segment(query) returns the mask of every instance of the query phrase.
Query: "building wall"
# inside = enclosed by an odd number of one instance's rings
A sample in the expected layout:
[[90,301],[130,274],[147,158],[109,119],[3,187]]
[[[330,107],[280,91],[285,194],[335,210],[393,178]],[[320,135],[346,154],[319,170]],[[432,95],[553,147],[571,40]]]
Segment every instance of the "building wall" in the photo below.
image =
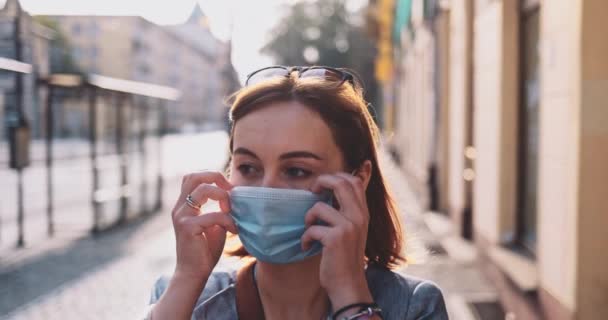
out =
[[429,170],[435,158],[434,128],[435,110],[435,80],[434,76],[435,64],[435,40],[432,33],[432,26],[424,20],[423,1],[417,0],[412,2],[412,24],[413,32],[405,31],[401,33],[402,41],[401,57],[396,62],[400,70],[400,77],[397,92],[399,99],[396,112],[395,137],[395,145],[402,157],[402,165],[405,170],[412,178],[415,183],[413,187],[424,203],[428,203],[429,189],[428,191]]
[[582,8],[581,62],[580,105],[580,128],[579,142],[580,154],[578,170],[579,181],[578,186],[578,244],[576,261],[578,261],[576,309],[578,319],[599,319],[608,315],[608,255],[604,254],[608,241],[608,233],[604,230],[608,223],[608,199],[606,195],[608,188],[608,58],[608,41],[606,37],[608,22],[605,15],[608,10],[608,2],[601,0],[586,0],[581,2]]
[[395,127],[395,145],[402,155],[404,169],[408,172],[417,183],[414,187],[420,196],[424,198],[424,202],[428,202],[428,193],[427,184],[429,177],[429,169],[434,159],[434,132],[435,102],[434,92],[435,88],[433,71],[435,67],[434,52],[435,44],[430,30],[427,25],[421,24],[416,30],[415,42],[409,35],[405,36],[404,42],[411,42],[410,47],[404,53],[400,61],[396,61],[401,69],[400,85],[398,89],[399,104],[396,116],[397,123]]
[[436,138],[437,143],[434,151],[436,155],[436,182],[435,190],[437,198],[435,200],[436,209],[445,212],[449,209],[448,192],[448,185],[450,154],[448,149],[450,136],[449,117],[449,104],[450,94],[449,90],[450,78],[450,14],[448,10],[442,10],[436,18],[434,27],[436,38],[436,64],[435,66],[438,71],[435,75],[435,94],[437,99],[438,125],[436,134]]
[[[221,122],[223,92],[219,88],[221,65],[216,63],[217,57],[215,52],[204,51],[201,47],[201,43],[197,43],[192,39],[180,34],[176,28],[158,26],[140,17],[96,16],[55,16],[51,18],[59,22],[63,30],[68,36],[73,46],[75,59],[85,71],[120,78],[165,85],[177,88],[182,92],[180,100],[171,104],[169,108],[169,127],[174,128],[199,126],[208,121]],[[212,45],[219,46],[219,41],[213,38],[206,38],[206,42],[215,41]]]
[[[517,319],[603,319],[608,312],[608,258],[605,253],[608,242],[608,196],[608,60],[607,21],[608,2],[601,0],[556,0],[535,2],[541,12],[538,50],[540,82],[539,134],[536,243],[531,253],[525,256],[514,250],[505,249],[505,245],[517,245],[519,210],[518,177],[522,169],[519,162],[520,132],[524,125],[520,116],[520,92],[524,82],[519,53],[523,48],[520,0],[452,0],[449,9],[449,66],[449,100],[447,124],[433,123],[432,96],[442,91],[429,90],[428,72],[442,72],[441,64],[433,66],[429,61],[434,54],[432,43],[440,43],[443,36],[428,32],[427,24],[411,24],[416,36],[403,39],[401,51],[406,53],[401,62],[400,96],[396,108],[397,140],[405,165],[419,183],[425,181],[425,169],[433,160],[427,144],[448,150],[447,169],[447,198],[449,211],[457,224],[462,224],[461,212],[466,206],[466,186],[462,172],[468,167],[464,152],[468,142],[467,129],[473,127],[474,164],[473,223],[476,237],[490,277],[497,283],[506,311],[515,313]],[[500,250],[527,267],[510,270],[510,265],[501,265],[491,254]],[[447,126],[447,145],[438,143],[427,130],[434,125]],[[530,288],[525,289],[515,279],[514,272],[525,273]],[[526,6],[534,6],[534,1],[526,1]],[[468,121],[472,104],[472,122]]]
[[31,20],[32,26],[32,35],[31,39],[32,53],[32,61],[35,66],[36,72],[38,75],[43,77],[48,75],[50,71],[50,59],[49,54],[50,48],[49,41],[55,36],[52,31],[38,24]]
[[[541,283],[547,303],[546,312],[560,318],[591,319],[602,319],[608,311],[605,303],[608,299],[608,258],[599,252],[605,251],[608,236],[604,229],[608,222],[608,202],[604,193],[608,188],[608,107],[608,63],[605,58],[608,54],[608,43],[602,35],[608,28],[608,23],[602,13],[608,11],[608,2],[591,0],[587,1],[561,1],[543,2],[541,29],[544,45],[542,50],[541,151],[539,198],[539,262]],[[556,314],[550,307],[554,301],[562,305],[564,310]]]
[[516,197],[517,135],[517,111],[518,107],[517,72],[518,61],[517,46],[517,7],[515,1],[490,1],[476,7],[474,21],[474,72],[473,76],[475,90],[473,95],[474,111],[474,143],[476,150],[475,168],[476,176],[474,187],[474,205],[475,211],[474,222],[475,232],[492,243],[498,243],[510,239],[513,235]]
[[464,154],[467,144],[467,130],[470,126],[469,119],[469,112],[472,101],[471,92],[472,85],[471,80],[472,30],[472,1],[464,0],[453,0],[450,9],[450,28],[449,32],[450,42],[449,102],[447,122],[449,127],[448,144],[449,162],[448,166],[447,191],[448,211],[460,227],[462,223],[462,215],[466,205],[465,196],[465,182],[463,176],[465,168],[465,159]]
[[574,6],[572,1],[564,0],[543,2],[541,17],[541,38],[544,43],[541,56],[540,156],[539,160],[538,231],[538,252],[539,274],[541,286],[569,310],[575,310],[577,238],[577,194],[580,114],[579,110],[580,90],[580,25],[581,20],[580,1]]
[[62,31],[68,39],[72,48],[72,55],[77,64],[86,72],[102,74],[107,76],[125,79],[132,79],[131,70],[137,66],[132,49],[132,41],[138,17],[109,17],[101,16],[97,17],[81,16],[59,16],[57,17],[50,17],[59,23]]
[[[128,17],[124,20],[118,17],[111,17],[106,20],[102,19],[92,19],[83,21],[83,23],[89,23],[92,35],[89,37],[83,35],[80,41],[87,41],[91,50],[87,53],[90,63],[91,71],[97,71],[102,74],[106,74],[113,77],[131,79],[129,76],[130,70],[139,62],[133,58],[133,44],[132,40],[134,35],[135,25],[137,18],[132,17]],[[96,49],[98,53],[96,55],[92,52]],[[95,28],[96,24],[99,27]]]

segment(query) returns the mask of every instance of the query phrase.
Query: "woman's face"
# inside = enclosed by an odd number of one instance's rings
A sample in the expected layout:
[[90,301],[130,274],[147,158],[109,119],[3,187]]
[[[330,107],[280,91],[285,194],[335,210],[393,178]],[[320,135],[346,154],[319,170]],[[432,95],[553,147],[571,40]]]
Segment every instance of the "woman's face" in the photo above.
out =
[[310,189],[317,176],[322,174],[335,173],[344,170],[343,156],[333,138],[330,128],[317,113],[296,101],[277,102],[253,111],[242,118],[236,123],[234,131],[230,182],[236,186],[253,186],[277,188]]

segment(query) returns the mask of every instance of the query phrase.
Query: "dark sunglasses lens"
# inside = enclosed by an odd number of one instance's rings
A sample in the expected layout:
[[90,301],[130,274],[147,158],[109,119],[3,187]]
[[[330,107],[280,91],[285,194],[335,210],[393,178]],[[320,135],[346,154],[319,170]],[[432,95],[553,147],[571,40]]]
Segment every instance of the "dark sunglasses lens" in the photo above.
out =
[[275,78],[280,77],[285,77],[288,75],[289,71],[285,69],[279,68],[271,68],[262,70],[256,72],[250,76],[247,80],[246,85],[252,85]]
[[343,79],[343,74],[339,72],[330,69],[318,68],[313,68],[304,71],[300,74],[300,78],[312,78],[323,79],[327,81],[337,82],[341,82]]

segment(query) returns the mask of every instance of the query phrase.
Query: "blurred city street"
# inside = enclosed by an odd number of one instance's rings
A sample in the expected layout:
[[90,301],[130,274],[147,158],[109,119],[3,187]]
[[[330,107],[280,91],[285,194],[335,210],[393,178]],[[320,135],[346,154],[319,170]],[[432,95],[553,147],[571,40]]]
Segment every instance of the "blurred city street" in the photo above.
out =
[[[57,210],[57,236],[52,239],[46,237],[44,208],[26,208],[34,218],[26,226],[27,238],[27,248],[14,249],[14,244],[5,240],[0,261],[0,318],[33,319],[122,319],[133,318],[136,311],[146,304],[153,281],[162,274],[172,271],[174,251],[173,235],[169,211],[178,191],[181,174],[201,170],[223,170],[227,157],[227,135],[223,132],[211,132],[203,134],[180,136],[167,136],[163,141],[163,155],[164,179],[168,181],[163,198],[165,205],[162,211],[126,226],[118,227],[94,237],[86,237],[90,228],[90,214],[82,215],[90,211],[87,191],[91,187],[83,181],[80,185],[68,184],[66,190],[76,201],[66,210]],[[44,191],[37,195],[33,189],[27,196],[39,198],[44,197]],[[5,223],[4,232],[7,238],[11,233],[9,224]],[[42,177],[29,176],[33,181]]]
[[[149,138],[146,142],[146,152],[155,156],[146,158],[144,169],[141,152],[133,152],[129,154],[129,177],[135,181],[146,182],[150,185],[146,190],[138,189],[130,191],[132,204],[134,208],[145,199],[153,198],[157,176],[161,172],[165,180],[172,181],[186,170],[200,170],[204,168],[222,168],[227,158],[226,142],[227,138],[225,132],[213,132],[201,135],[165,135],[160,143],[158,138]],[[53,195],[55,209],[54,218],[56,231],[61,236],[76,236],[88,232],[93,223],[90,205],[92,183],[91,164],[88,158],[89,147],[86,141],[60,141],[54,145],[54,153],[59,159],[53,169],[54,184]],[[46,181],[46,169],[43,161],[39,161],[24,172],[24,198],[38,200],[23,202],[26,216],[25,227],[25,241],[27,246],[35,248],[46,240],[47,218],[46,214],[47,194],[46,185],[41,181]],[[0,252],[14,248],[14,242],[17,237],[17,179],[15,170],[0,169],[0,190],[6,199],[0,203],[0,218],[2,222],[0,226]],[[119,162],[117,155],[100,156],[100,169],[103,180],[102,185],[108,187],[120,185],[118,166]],[[117,201],[109,201],[104,209],[104,220],[110,221],[116,220]],[[40,159],[44,157],[44,145],[34,144],[31,158]],[[200,144],[218,151],[212,153],[200,152],[204,149],[192,149],[193,144]],[[189,156],[183,156],[184,150],[191,150]],[[141,191],[150,193],[142,196]]]
[[[174,266],[174,239],[170,216],[170,208],[179,190],[179,174],[199,169],[222,170],[226,160],[227,138],[222,131],[196,135],[167,137],[163,159],[171,175],[166,177],[169,181],[164,198],[165,207],[158,213],[129,225],[118,227],[97,236],[78,239],[55,238],[45,245],[46,250],[24,249],[17,252],[5,250],[0,263],[0,319],[136,319],[146,305],[154,281],[162,274],[171,274]],[[452,319],[477,319],[472,303],[481,304],[496,304],[496,292],[481,273],[477,265],[474,249],[464,244],[455,256],[450,256],[442,247],[440,235],[435,235],[427,226],[426,220],[434,225],[431,213],[424,212],[407,183],[407,179],[386,154],[382,154],[383,167],[403,211],[409,256],[413,260],[413,264],[399,271],[435,281],[443,288]],[[235,267],[240,262],[232,258],[223,259],[219,267]],[[29,250],[35,251],[29,256],[23,252]]]
[[[408,264],[396,272],[434,281],[442,289],[451,320],[605,320],[608,307],[608,231],[608,107],[607,0],[288,0],[162,0],[0,0],[0,319],[139,319],[156,278],[174,270],[175,248],[170,212],[184,174],[201,170],[225,171],[229,156],[229,107],[244,101],[237,93],[273,77],[287,76],[326,81],[352,86],[379,130],[381,167],[400,207],[404,225]],[[236,268],[241,263],[238,259],[222,257],[218,268]],[[357,129],[358,125],[334,125],[332,131]],[[296,137],[310,137],[302,131]]]

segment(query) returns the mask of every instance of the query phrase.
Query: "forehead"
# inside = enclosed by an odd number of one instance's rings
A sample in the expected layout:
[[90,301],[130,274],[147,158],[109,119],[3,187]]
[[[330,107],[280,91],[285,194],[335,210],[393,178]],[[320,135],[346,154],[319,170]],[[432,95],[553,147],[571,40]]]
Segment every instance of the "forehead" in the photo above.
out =
[[276,102],[260,108],[246,115],[235,123],[233,145],[234,149],[241,147],[249,149],[262,157],[262,153],[270,155],[278,155],[292,151],[310,151],[322,156],[329,156],[338,150],[329,127],[317,112],[296,101]]

